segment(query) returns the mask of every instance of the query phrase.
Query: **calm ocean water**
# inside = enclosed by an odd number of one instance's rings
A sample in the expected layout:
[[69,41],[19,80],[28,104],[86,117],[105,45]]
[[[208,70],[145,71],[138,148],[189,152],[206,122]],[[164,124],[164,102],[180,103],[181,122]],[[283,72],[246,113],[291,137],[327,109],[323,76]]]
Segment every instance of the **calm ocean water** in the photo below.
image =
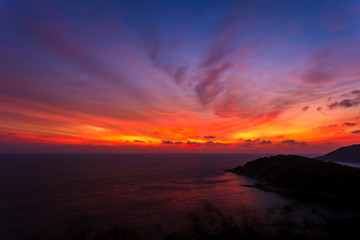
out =
[[73,239],[71,235],[80,230],[89,228],[93,230],[110,228],[121,226],[144,228],[158,226],[167,231],[171,231],[180,227],[185,222],[190,213],[201,210],[206,203],[210,204],[227,214],[231,214],[236,209],[244,207],[256,211],[264,211],[277,205],[285,204],[288,200],[275,194],[263,192],[257,189],[241,186],[245,184],[251,184],[253,180],[222,171],[238,166],[264,155],[234,154],[129,154],[106,155],[96,154],[90,155],[0,155],[0,239]]

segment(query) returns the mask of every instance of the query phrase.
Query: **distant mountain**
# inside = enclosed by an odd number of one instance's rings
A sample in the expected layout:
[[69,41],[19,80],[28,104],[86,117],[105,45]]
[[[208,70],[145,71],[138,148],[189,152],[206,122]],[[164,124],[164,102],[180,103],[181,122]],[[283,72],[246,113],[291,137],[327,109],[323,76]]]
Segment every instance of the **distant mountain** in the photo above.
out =
[[318,159],[326,161],[345,162],[355,162],[360,163],[360,144],[355,145],[343,147],[342,147],[334,151],[322,156],[316,158]]
[[265,191],[273,192],[305,198],[329,200],[358,202],[360,199],[360,192],[356,190],[360,183],[360,169],[354,168],[331,162],[326,162],[316,159],[293,155],[279,155],[269,157],[261,158],[248,162],[244,166],[240,166],[228,171],[250,177],[256,179],[257,183],[247,187],[255,187]]

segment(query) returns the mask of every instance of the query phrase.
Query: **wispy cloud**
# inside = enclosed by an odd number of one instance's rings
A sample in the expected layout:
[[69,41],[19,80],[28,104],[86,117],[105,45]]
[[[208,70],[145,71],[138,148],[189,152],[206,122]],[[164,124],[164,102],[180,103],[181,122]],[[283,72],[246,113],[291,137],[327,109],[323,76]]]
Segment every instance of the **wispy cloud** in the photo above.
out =
[[[153,67],[160,70],[164,72],[173,79],[176,84],[181,84],[184,82],[188,68],[180,63],[176,63],[171,59],[164,57],[170,53],[166,48],[165,44],[155,37],[157,35],[153,32],[151,32],[146,34],[145,38],[145,48],[150,61],[151,61]],[[173,58],[177,54],[172,54]]]
[[303,69],[294,69],[292,72],[293,75],[298,77],[303,83],[315,86],[319,86],[341,81],[346,80],[351,80],[358,79],[360,76],[358,69],[357,64],[360,60],[360,54],[358,54],[359,47],[355,44],[345,46],[328,46],[312,54],[307,60],[304,64]]

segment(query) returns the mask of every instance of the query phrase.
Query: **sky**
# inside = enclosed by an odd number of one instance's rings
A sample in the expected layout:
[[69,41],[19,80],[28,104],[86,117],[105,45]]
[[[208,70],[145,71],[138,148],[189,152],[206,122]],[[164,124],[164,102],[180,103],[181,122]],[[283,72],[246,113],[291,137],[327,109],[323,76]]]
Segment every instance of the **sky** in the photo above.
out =
[[325,153],[342,146],[360,143],[360,1],[286,1],[74,1],[38,1],[0,0],[0,153],[73,153],[78,152],[145,153],[149,152],[180,153],[185,152],[230,153]]

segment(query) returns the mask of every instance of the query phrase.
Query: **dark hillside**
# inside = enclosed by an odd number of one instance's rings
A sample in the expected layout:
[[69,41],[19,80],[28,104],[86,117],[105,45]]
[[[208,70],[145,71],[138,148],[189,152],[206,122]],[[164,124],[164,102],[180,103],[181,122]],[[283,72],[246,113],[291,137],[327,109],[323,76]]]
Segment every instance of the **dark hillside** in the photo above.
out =
[[321,160],[329,161],[344,162],[355,162],[360,163],[360,144],[358,144],[356,145],[342,147],[325,155],[318,157],[317,158]]
[[264,190],[284,193],[287,194],[309,197],[330,198],[344,200],[360,200],[360,194],[358,190],[360,184],[360,169],[350,167],[330,162],[326,162],[316,159],[293,155],[279,155],[270,157],[260,158],[247,163],[243,166],[237,167],[229,171],[257,179],[259,182],[256,186]]

